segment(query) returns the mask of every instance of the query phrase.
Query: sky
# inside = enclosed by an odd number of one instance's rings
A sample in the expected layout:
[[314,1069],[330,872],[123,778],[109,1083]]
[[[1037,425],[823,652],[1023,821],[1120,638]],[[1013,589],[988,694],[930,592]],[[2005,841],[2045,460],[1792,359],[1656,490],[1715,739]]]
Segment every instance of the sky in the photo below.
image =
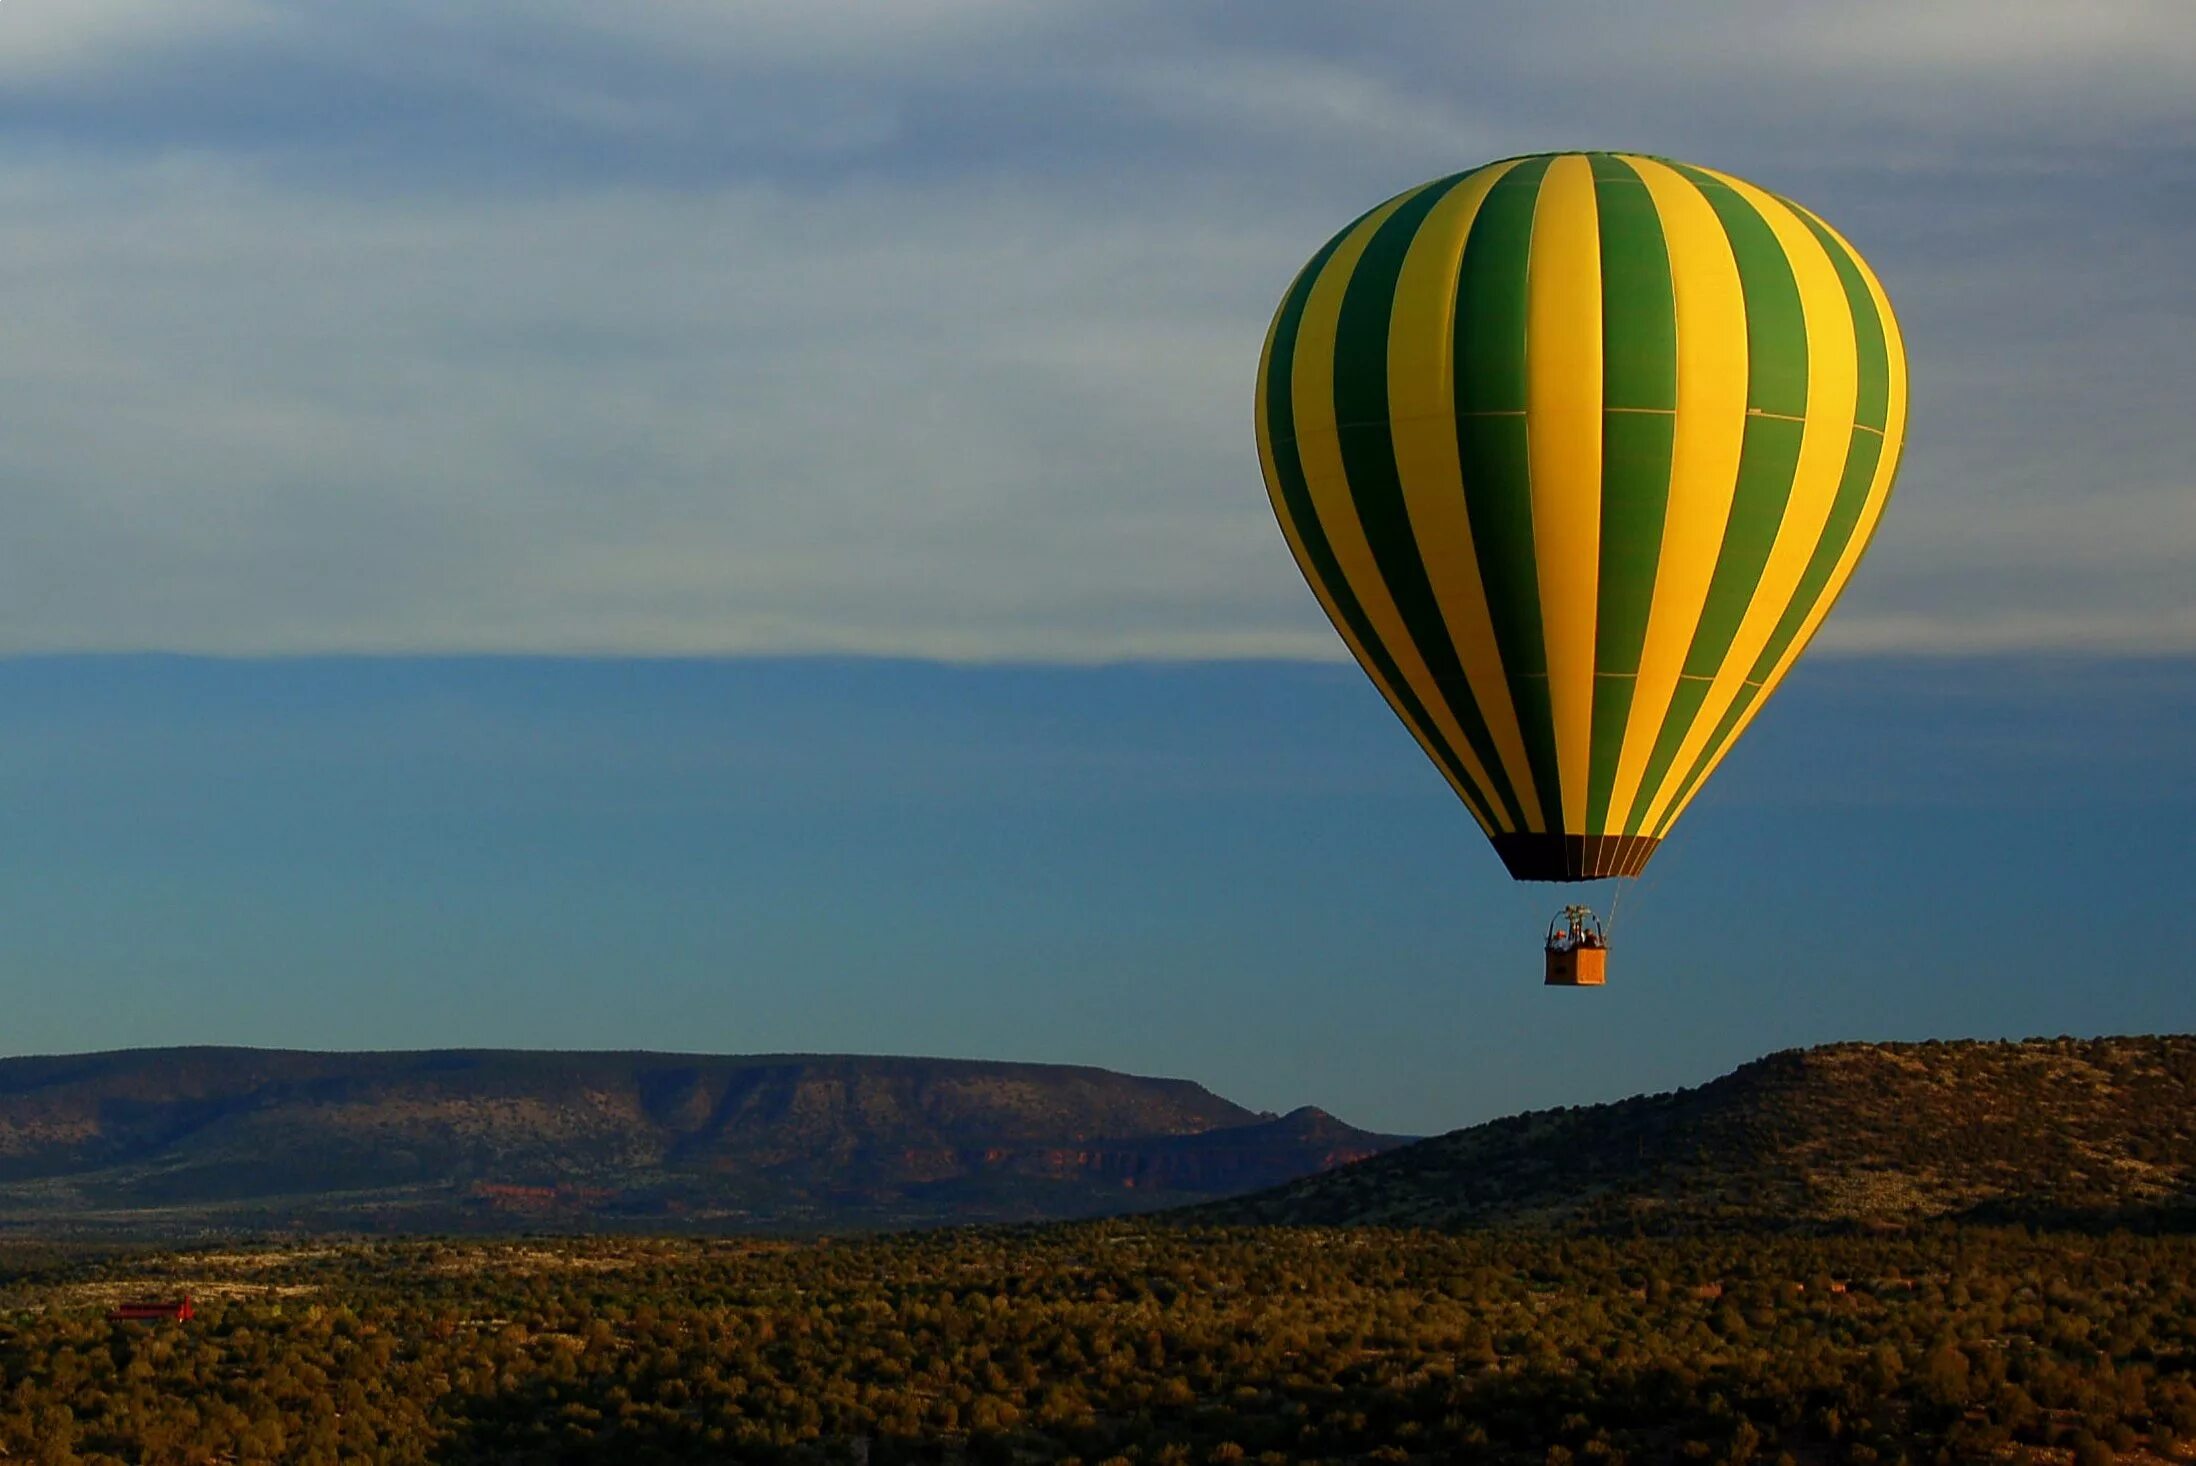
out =
[[[1832,1039],[2196,1029],[2192,959],[2161,940],[2196,864],[2188,726],[2196,711],[2196,10],[2144,3],[1348,5],[649,0],[649,4],[12,0],[0,12],[0,481],[0,864],[0,1052],[191,1042],[913,1051],[1079,1062],[1190,1077],[1261,1108],[1316,1102],[1358,1123],[1413,1132],[1705,1079],[1767,1048]],[[1368,205],[1427,178],[1520,151],[1593,146],[1673,155],[1738,173],[1817,209],[1870,258],[1901,314],[1916,395],[1899,489],[1871,553],[1819,641],[1622,908],[1616,981],[1605,994],[1546,994],[1530,973],[1553,887],[1514,887],[1327,628],[1270,519],[1250,437],[1250,385],[1269,312],[1309,252]]]

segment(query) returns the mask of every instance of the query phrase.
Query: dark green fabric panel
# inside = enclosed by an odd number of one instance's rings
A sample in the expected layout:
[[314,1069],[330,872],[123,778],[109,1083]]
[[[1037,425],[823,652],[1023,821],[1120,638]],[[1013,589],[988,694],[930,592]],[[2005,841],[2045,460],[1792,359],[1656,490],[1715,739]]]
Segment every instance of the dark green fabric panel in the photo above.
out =
[[1522,414],[1458,420],[1460,462],[1477,559],[1487,594],[1491,625],[1519,724],[1536,794],[1551,831],[1560,823],[1559,771],[1539,604],[1529,497],[1527,430]]
[[1494,636],[1519,723],[1536,794],[1551,831],[1560,824],[1562,803],[1535,558],[1526,421],[1527,280],[1533,216],[1549,158],[1523,160],[1490,189],[1473,223],[1460,264],[1455,330],[1457,431],[1463,490]]
[[1288,445],[1287,464],[1292,471],[1281,474],[1285,482],[1302,483],[1301,460],[1295,449],[1296,432],[1293,404],[1293,378],[1297,343],[1303,312],[1321,274],[1345,239],[1369,216],[1363,215],[1328,240],[1298,274],[1276,314],[1267,361],[1264,399],[1259,403],[1278,470],[1283,467],[1282,447]]
[[[1644,183],[1622,160],[1597,158],[1595,189],[1602,283],[1604,374],[1604,408],[1636,408],[1671,411],[1676,407],[1677,373],[1675,306],[1670,264],[1660,216]],[[1602,176],[1603,163],[1622,172],[1622,178]]]
[[1766,417],[1750,417],[1746,422],[1734,504],[1702,614],[1689,650],[1678,692],[1659,732],[1630,819],[1643,818],[1651,794],[1664,780],[1712,679],[1717,675],[1756,589],[1788,500],[1805,424]]
[[1458,414],[1523,411],[1526,405],[1527,266],[1535,207],[1549,159],[1539,158],[1519,162],[1490,189],[1474,221],[1462,264],[1459,282],[1456,389]]
[[1603,832],[1630,711],[1660,557],[1674,439],[1675,417],[1658,413],[1604,413],[1600,575],[1587,818],[1590,831]]
[[1706,601],[1685,663],[1685,675],[1712,677],[1719,671],[1741,621],[1752,602],[1788,503],[1806,424],[1777,418],[1750,417],[1746,424],[1732,509]]
[[1850,252],[1830,232],[1804,210],[1793,209],[1819,241],[1836,269],[1854,320],[1857,353],[1858,385],[1854,422],[1882,431],[1887,426],[1890,380],[1887,335],[1876,301]]
[[1672,700],[1632,806],[1626,817],[1622,833],[1640,833],[1686,730],[1697,715],[1709,688],[1708,681],[1681,678],[1674,692]]
[[1587,831],[1598,833],[1621,833],[1610,828],[1609,817],[1614,779],[1636,687],[1635,677],[1597,672],[1593,688],[1589,780],[1586,820]]
[[1793,597],[1749,673],[1750,682],[1766,678],[1781,659],[1820,598],[1833,571],[1849,545],[1867,501],[1881,457],[1882,441],[1880,434],[1856,427],[1852,432],[1845,468],[1824,530],[1797,585]]
[[1670,264],[1659,213],[1637,173],[1617,158],[1594,156],[1601,265],[1604,375],[1600,555],[1587,813],[1588,829],[1604,829],[1634,688],[1636,674],[1647,629],[1666,515],[1674,438],[1677,368],[1675,304]]
[[1747,316],[1749,410],[1802,418],[1807,408],[1808,352],[1804,313],[1792,268],[1772,228],[1753,206],[1732,188],[1697,168],[1675,164],[1679,172],[1699,188],[1724,228],[1738,266]]
[[1350,277],[1339,313],[1334,374],[1335,415],[1341,428],[1339,445],[1352,500],[1381,577],[1413,644],[1465,738],[1493,784],[1492,801],[1500,801],[1507,829],[1524,830],[1524,815],[1471,690],[1429,580],[1405,504],[1389,418],[1388,350],[1395,292],[1406,254],[1429,212],[1458,184],[1462,175],[1432,184],[1397,209],[1373,235]]
[[1681,802],[1707,771],[1733,733],[1740,715],[1762,693],[1762,684],[1774,670],[1821,597],[1858,524],[1881,457],[1882,440],[1879,435],[1857,427],[1852,432],[1847,461],[1828,521],[1790,601],[1748,674],[1747,682],[1687,773],[1674,802]]
[[1609,412],[1604,415],[1600,576],[1596,632],[1596,672],[1636,673],[1644,643],[1665,522],[1675,431],[1673,415]]
[[[1293,408],[1293,369],[1302,314],[1314,284],[1345,237],[1357,226],[1355,222],[1323,247],[1299,277],[1278,314],[1267,372],[1267,390],[1263,405],[1280,497],[1315,577],[1399,706],[1402,716],[1465,790],[1473,790],[1453,750],[1446,743],[1372,629],[1334,556],[1312,504],[1297,446]],[[1489,825],[1499,827],[1485,803],[1468,792],[1466,799]]]
[[1805,416],[1809,346],[1803,310],[1791,264],[1766,220],[1734,190],[1719,184],[1703,190],[1731,239],[1747,313],[1750,415],[1747,421],[1733,505],[1706,602],[1685,666],[1688,675],[1713,677],[1720,669],[1732,639],[1753,599],[1788,504],[1806,425],[1788,418]]
[[1654,579],[1662,558],[1662,523],[1669,508],[1669,465],[1678,434],[1678,421],[1661,413],[1606,413],[1601,424],[1601,598],[1594,625],[1594,672],[1639,672],[1641,647],[1647,643],[1647,613],[1654,598]]
[[1290,445],[1289,463],[1294,466],[1293,478],[1301,483],[1301,460],[1294,450],[1296,434],[1293,404],[1293,377],[1297,343],[1302,316],[1316,282],[1341,244],[1373,211],[1368,211],[1327,241],[1297,275],[1276,314],[1267,361],[1264,399],[1258,404],[1279,468],[1283,444]]
[[1732,247],[1747,313],[1748,407],[1734,497],[1704,607],[1687,654],[1683,679],[1658,735],[1629,821],[1641,820],[1692,725],[1710,681],[1718,674],[1756,592],[1790,497],[1805,427],[1808,349],[1804,315],[1791,265],[1768,223],[1738,192],[1698,169],[1677,165],[1714,209]]
[[1388,422],[1388,349],[1394,290],[1405,255],[1428,213],[1465,175],[1457,175],[1423,186],[1396,209],[1367,242],[1347,282],[1338,321],[1333,368],[1335,419],[1338,426]]
[[1450,177],[1425,186],[1396,209],[1369,240],[1347,282],[1338,320],[1333,370],[1335,420],[1338,426],[1378,423],[1384,427],[1388,419],[1388,350],[1394,291],[1404,258],[1427,214],[1459,180]]
[[[1762,689],[1751,683],[1742,686],[1704,746],[1702,753],[1688,772],[1667,808],[1674,810],[1680,808],[1703,777],[1711,763],[1715,752],[1729,740],[1740,720],[1761,694]],[[1669,818],[1667,811],[1664,820]]]
[[1822,533],[1783,613],[1749,672],[1746,684],[1687,772],[1672,803],[1681,805],[1724,749],[1746,710],[1762,693],[1761,685],[1773,672],[1819,602],[1858,525],[1881,458],[1889,398],[1890,372],[1886,334],[1877,304],[1850,252],[1810,214],[1795,207],[1794,211],[1824,249],[1839,278],[1854,324],[1858,388],[1853,429],[1839,485]]

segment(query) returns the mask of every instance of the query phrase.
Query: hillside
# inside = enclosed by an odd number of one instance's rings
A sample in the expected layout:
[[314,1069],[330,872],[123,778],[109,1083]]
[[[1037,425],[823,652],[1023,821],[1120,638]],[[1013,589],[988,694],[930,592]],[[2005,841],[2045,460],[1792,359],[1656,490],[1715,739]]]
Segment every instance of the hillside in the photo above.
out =
[[1896,1226],[1939,1217],[2055,1224],[2152,1224],[2196,1206],[2196,1035],[2005,1043],[1845,1044],[1773,1054],[1699,1088],[1596,1106],[1524,1114],[1432,1138],[1348,1167],[1190,1213],[1200,1221],[1463,1228],[1511,1225],[1627,1231]]
[[1076,1067],[899,1058],[468,1051],[350,1054],[200,1048],[0,1060],[0,1226],[145,1229],[303,1227],[407,1230],[618,1225],[723,1229],[831,1228],[1080,1216],[1141,1209],[1260,1188],[1397,1144],[1309,1110],[1277,1119],[1248,1111],[1192,1083]]

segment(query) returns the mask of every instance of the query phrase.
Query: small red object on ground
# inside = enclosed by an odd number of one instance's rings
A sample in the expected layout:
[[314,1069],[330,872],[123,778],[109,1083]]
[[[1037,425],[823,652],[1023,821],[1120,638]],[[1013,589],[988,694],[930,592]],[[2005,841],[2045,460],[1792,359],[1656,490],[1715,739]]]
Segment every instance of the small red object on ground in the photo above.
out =
[[108,1314],[109,1322],[158,1321],[190,1321],[194,1316],[193,1300],[186,1294],[181,1299],[172,1301],[132,1301],[122,1303]]

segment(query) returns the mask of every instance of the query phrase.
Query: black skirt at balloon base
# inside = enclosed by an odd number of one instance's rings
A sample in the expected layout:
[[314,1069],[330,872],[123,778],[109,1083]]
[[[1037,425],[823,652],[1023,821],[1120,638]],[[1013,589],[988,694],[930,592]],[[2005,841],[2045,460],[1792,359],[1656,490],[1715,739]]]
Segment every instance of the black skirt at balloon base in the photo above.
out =
[[1633,835],[1571,835],[1544,833],[1517,833],[1493,835],[1492,843],[1514,880],[1573,882],[1639,876],[1660,843],[1656,837]]

